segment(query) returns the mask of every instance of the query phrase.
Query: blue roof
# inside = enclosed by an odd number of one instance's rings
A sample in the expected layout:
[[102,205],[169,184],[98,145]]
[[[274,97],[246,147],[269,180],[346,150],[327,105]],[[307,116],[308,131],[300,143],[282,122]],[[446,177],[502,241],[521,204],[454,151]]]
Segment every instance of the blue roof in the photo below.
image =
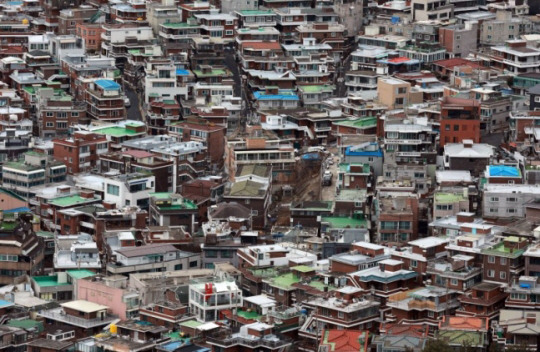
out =
[[320,158],[319,154],[315,152],[316,153],[310,153],[302,155],[302,157],[301,158],[305,160],[316,160],[320,159]]
[[521,177],[521,175],[520,170],[516,167],[512,166],[500,165],[490,165],[488,168],[490,177]]
[[[299,99],[297,95],[296,94],[292,94],[292,90],[280,90],[279,89],[278,94],[271,94],[267,95],[262,91],[258,91],[253,93],[256,100],[285,100],[298,101]],[[284,94],[279,94],[280,92]],[[285,93],[289,93],[290,94],[285,94]]]
[[383,157],[383,153],[381,149],[379,148],[378,150],[372,151],[357,150],[351,151],[351,147],[347,147],[345,151],[345,155],[348,156],[358,156],[377,157]]
[[0,308],[1,308],[13,305],[13,303],[9,301],[1,300],[0,301]]
[[110,80],[106,80],[102,79],[103,80],[96,80],[95,83],[103,89],[106,90],[116,90],[120,89],[120,85],[114,81]]
[[176,71],[176,75],[179,76],[187,76],[189,75],[189,71],[184,69],[177,69]]
[[4,213],[13,213],[26,212],[30,212],[30,209],[27,207],[18,207],[20,208],[15,208],[7,210],[4,210]]

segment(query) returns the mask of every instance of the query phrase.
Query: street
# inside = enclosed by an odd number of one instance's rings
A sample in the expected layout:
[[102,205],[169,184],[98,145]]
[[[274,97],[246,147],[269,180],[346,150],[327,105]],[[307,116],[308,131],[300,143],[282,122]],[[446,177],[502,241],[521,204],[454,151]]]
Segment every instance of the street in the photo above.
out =
[[139,101],[138,94],[133,90],[126,83],[125,88],[125,93],[126,95],[129,99],[131,104],[129,108],[126,108],[127,114],[127,119],[132,120],[143,121],[142,117],[141,112],[139,108]]

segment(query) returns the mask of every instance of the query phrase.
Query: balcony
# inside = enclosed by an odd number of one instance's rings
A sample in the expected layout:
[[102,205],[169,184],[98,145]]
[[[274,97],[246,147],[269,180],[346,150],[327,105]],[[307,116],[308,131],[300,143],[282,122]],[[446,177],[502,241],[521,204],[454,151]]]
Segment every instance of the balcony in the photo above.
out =
[[88,222],[82,221],[79,222],[80,226],[91,229],[94,229],[95,228],[94,224]]
[[282,336],[279,337],[275,335],[267,335],[261,338],[256,336],[249,335],[245,336],[240,336],[237,334],[226,336],[227,337],[219,336],[213,336],[207,338],[207,343],[225,348],[236,345],[241,345],[247,347],[256,348],[260,348],[264,347],[274,349],[283,348],[287,346],[292,344],[292,340],[289,339]]
[[43,311],[37,314],[47,319],[48,319],[74,326],[80,327],[86,329],[107,325],[118,319],[118,316],[109,314],[102,318],[86,319],[66,314],[62,308],[57,308]]

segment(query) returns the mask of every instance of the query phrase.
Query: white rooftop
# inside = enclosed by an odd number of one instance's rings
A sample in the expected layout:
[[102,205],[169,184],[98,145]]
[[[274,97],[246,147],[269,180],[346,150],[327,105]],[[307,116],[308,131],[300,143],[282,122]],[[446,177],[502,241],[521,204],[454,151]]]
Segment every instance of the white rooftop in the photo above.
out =
[[84,300],[78,300],[74,301],[68,302],[61,304],[62,307],[79,311],[86,313],[90,313],[105,310],[109,309],[108,308],[107,306],[102,305]]
[[270,298],[265,295],[257,295],[255,296],[245,297],[244,300],[245,301],[249,302],[262,307],[273,307],[277,304],[275,300]]
[[436,237],[430,236],[432,237],[428,237],[419,239],[412,241],[409,242],[410,245],[417,246],[421,248],[428,248],[435,247],[437,246],[448,242],[448,239],[444,238]]

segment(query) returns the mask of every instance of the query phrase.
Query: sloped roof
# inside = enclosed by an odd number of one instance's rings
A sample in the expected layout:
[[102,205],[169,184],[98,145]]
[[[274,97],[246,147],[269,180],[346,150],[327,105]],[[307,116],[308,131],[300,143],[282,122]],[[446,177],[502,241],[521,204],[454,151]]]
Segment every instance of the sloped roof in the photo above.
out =
[[369,343],[369,333],[366,331],[342,330],[325,330],[322,335],[321,340],[321,346],[328,346],[328,351],[351,352],[359,352],[367,351],[367,346]]
[[244,180],[246,181],[235,182],[232,186],[228,193],[228,196],[232,196],[237,197],[241,196],[244,197],[262,197],[266,193],[267,185],[255,181],[249,180]]

